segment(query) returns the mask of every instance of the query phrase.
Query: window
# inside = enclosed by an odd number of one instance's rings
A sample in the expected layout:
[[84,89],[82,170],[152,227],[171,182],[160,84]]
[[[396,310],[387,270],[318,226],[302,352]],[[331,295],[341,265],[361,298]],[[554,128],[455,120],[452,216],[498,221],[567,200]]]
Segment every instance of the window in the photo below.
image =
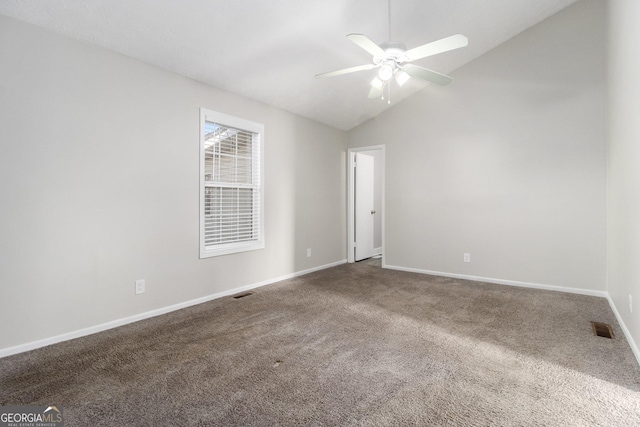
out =
[[264,125],[207,110],[201,108],[200,153],[200,257],[202,258],[264,248],[263,171],[263,151]]

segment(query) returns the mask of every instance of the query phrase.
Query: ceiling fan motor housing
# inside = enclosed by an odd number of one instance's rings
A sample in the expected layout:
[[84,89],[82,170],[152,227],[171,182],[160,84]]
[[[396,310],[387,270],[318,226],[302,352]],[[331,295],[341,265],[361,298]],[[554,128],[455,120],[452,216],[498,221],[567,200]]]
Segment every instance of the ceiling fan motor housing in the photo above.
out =
[[392,60],[398,64],[409,60],[405,53],[406,47],[403,43],[399,42],[392,42],[390,41],[379,45],[382,50],[384,51],[384,55],[378,56],[374,56],[373,61],[376,65],[382,64],[386,60]]

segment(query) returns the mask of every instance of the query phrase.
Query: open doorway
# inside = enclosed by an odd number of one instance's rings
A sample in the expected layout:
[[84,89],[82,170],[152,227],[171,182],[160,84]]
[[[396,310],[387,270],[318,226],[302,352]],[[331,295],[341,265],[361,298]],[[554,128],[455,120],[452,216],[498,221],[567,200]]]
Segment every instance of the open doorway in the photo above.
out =
[[378,145],[348,149],[348,228],[348,262],[365,261],[373,265],[385,266],[384,259],[384,211],[385,145]]

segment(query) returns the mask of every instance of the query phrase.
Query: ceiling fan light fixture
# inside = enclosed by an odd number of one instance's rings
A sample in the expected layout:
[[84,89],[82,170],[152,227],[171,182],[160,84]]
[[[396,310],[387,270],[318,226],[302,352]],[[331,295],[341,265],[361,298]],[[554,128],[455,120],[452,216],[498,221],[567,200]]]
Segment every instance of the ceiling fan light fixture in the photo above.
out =
[[400,69],[394,75],[397,84],[401,87],[410,79],[410,75],[408,74],[404,71]]
[[378,74],[378,78],[383,81],[387,81],[391,79],[393,77],[394,71],[394,67],[392,64],[386,63],[381,66],[379,71]]
[[384,82],[377,77],[373,77],[375,78],[371,81],[371,86],[379,90],[382,90],[384,86]]

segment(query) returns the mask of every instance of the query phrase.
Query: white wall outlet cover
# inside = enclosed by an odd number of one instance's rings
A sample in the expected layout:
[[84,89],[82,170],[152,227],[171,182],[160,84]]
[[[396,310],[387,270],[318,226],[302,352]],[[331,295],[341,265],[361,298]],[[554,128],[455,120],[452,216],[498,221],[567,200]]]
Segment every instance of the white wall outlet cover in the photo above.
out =
[[468,253],[464,253],[464,254],[463,258],[464,262],[470,262],[470,254]]
[[307,257],[311,257],[311,248],[308,248],[307,251]]
[[136,280],[135,283],[135,294],[141,294],[145,292],[145,280],[141,279],[143,280]]

